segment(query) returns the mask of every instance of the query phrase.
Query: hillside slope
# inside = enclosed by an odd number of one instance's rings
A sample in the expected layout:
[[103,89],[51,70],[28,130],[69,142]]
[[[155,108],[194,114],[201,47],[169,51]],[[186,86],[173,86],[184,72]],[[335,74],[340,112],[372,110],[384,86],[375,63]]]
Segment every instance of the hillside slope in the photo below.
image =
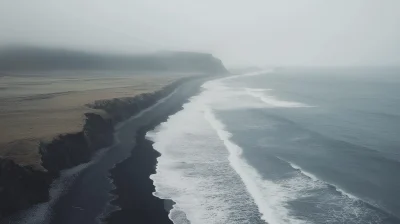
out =
[[96,54],[70,50],[65,50],[45,48],[29,47],[7,47],[0,50],[0,72],[46,71],[57,70],[119,70],[136,71],[191,72],[214,73],[226,73],[227,71],[221,61],[210,54],[191,52],[163,52],[147,54],[129,55]]

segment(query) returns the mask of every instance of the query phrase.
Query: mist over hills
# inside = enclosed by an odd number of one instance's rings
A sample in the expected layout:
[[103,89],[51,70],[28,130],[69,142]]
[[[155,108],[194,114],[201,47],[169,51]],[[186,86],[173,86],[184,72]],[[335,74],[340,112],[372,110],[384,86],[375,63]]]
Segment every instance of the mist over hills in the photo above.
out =
[[226,73],[227,71],[222,62],[211,54],[192,52],[161,52],[144,54],[126,55],[90,53],[73,50],[33,47],[20,47],[6,47],[0,49],[0,72],[17,72],[40,71],[65,70],[112,70],[135,71],[155,71],[178,72],[191,72],[214,73]]

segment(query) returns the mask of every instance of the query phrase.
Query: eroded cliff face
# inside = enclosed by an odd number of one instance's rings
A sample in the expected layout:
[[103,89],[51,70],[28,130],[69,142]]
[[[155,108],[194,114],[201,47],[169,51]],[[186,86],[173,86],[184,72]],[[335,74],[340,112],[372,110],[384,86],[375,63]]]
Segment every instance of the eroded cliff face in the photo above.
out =
[[111,146],[114,141],[114,127],[117,123],[125,120],[156,103],[160,99],[172,93],[178,86],[192,77],[179,80],[169,85],[158,91],[127,98],[97,101],[87,106],[92,108],[104,110],[107,114],[107,116],[91,113],[85,113],[86,119],[82,132],[61,135],[49,142],[41,142],[38,149],[41,155],[42,165],[47,171],[34,170],[30,167],[24,167],[17,164],[10,160],[0,159],[0,220],[4,217],[38,203],[44,202],[49,199],[49,189],[52,182],[58,176],[61,171],[90,161],[95,152],[103,148]]
[[94,152],[98,150],[112,145],[113,141],[113,133],[114,129],[112,120],[93,113],[85,113],[86,119],[82,132],[61,135],[54,139],[48,143],[41,143],[39,147],[40,153],[42,156],[42,166],[50,173],[56,177],[61,170],[73,167],[83,163],[89,162]]
[[83,163],[89,162],[93,154],[98,150],[112,145],[114,140],[113,138],[114,126],[111,118],[104,118],[97,114],[87,112],[85,124],[81,132],[61,135],[49,142],[41,142],[38,150],[41,155],[42,165],[45,170],[35,170],[30,167],[20,166],[13,161],[8,159],[0,159],[0,220],[4,217],[35,204],[47,201],[49,198],[49,189],[53,180],[59,176],[60,171],[76,166]]
[[117,123],[123,121],[145,109],[156,103],[160,99],[167,96],[173,92],[176,88],[184,82],[194,78],[195,77],[189,77],[187,78],[183,78],[172,83],[159,90],[152,93],[146,93],[134,96],[135,97],[118,98],[110,100],[98,100],[93,103],[88,105],[89,108],[104,110],[112,119],[114,123]]
[[0,219],[13,213],[18,210],[25,209],[34,204],[47,201],[49,198],[48,189],[52,180],[51,176],[45,172],[35,170],[29,167],[23,167],[18,165],[11,160],[0,158]]

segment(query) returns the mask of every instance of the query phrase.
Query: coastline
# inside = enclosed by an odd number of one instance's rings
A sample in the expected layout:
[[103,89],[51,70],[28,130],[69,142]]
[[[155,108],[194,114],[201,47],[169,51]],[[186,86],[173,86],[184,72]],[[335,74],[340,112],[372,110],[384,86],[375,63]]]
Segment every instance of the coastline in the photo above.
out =
[[197,81],[187,94],[178,96],[180,99],[173,105],[148,123],[138,129],[136,136],[136,145],[131,151],[131,155],[125,160],[118,164],[110,171],[112,180],[116,188],[111,192],[115,197],[111,204],[120,208],[112,212],[105,218],[105,222],[109,224],[138,223],[166,223],[170,224],[174,223],[169,218],[169,212],[175,203],[171,200],[161,199],[153,195],[155,187],[149,176],[156,172],[157,159],[161,154],[153,148],[153,142],[145,137],[146,133],[156,127],[161,123],[167,120],[169,116],[174,114],[182,109],[182,105],[192,96],[198,93],[201,85],[204,81]]
[[[113,139],[116,131],[121,124],[145,111],[186,83],[199,77],[181,78],[159,90],[152,93],[143,94],[128,98],[99,101],[94,102],[92,105],[87,105],[91,108],[103,110],[109,115],[105,117],[95,113],[86,113],[86,122],[83,130],[78,133],[66,134],[59,136],[47,144],[41,144],[39,148],[42,159],[42,164],[48,171],[38,171],[28,167],[22,166],[6,159],[0,159],[1,170],[10,172],[1,176],[0,187],[2,187],[0,193],[0,211],[5,212],[2,216],[0,213],[0,222],[11,220],[21,220],[18,216],[26,211],[38,209],[33,207],[40,207],[44,204],[53,204],[55,200],[51,194],[54,183],[60,179],[63,173],[80,166],[90,166],[97,155],[107,147],[113,150],[115,143]],[[22,179],[16,178],[22,175]],[[57,204],[53,210],[57,210]],[[32,223],[42,223],[33,221]]]
[[111,203],[119,209],[111,213],[106,219],[106,223],[112,224],[125,223],[148,223],[173,224],[168,216],[169,212],[167,205],[172,204],[172,201],[160,199],[154,196],[155,188],[152,180],[148,177],[156,172],[155,167],[159,153],[152,149],[152,142],[144,138],[146,132],[152,129],[160,123],[155,121],[154,125],[143,126],[138,132],[136,139],[136,145],[133,149],[130,157],[119,164],[110,172],[113,183],[116,187],[112,192],[116,197]]

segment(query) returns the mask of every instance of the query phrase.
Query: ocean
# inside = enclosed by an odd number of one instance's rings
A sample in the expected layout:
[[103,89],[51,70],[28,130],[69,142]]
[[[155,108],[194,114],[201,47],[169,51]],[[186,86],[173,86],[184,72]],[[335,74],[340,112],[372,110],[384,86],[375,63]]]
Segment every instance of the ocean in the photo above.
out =
[[158,159],[157,172],[151,177],[156,187],[155,196],[176,202],[169,215],[175,224],[191,223],[196,224],[233,223],[270,224],[293,223],[297,224],[310,223],[400,223],[400,70],[392,68],[327,68],[315,69],[297,68],[266,71],[221,78],[209,81],[203,84],[201,92],[186,103],[181,110],[147,134],[147,138],[154,141],[153,147],[162,154]]

